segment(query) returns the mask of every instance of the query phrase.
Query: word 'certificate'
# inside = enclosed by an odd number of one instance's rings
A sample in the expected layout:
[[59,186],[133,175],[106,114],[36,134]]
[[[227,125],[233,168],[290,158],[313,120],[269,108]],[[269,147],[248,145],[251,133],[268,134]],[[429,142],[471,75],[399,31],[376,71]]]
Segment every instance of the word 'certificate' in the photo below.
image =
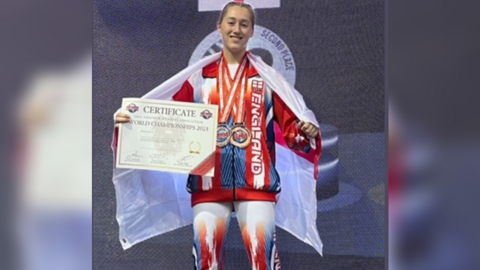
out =
[[122,102],[122,111],[130,114],[131,118],[130,123],[119,124],[118,147],[116,164],[117,168],[127,168],[164,171],[185,173],[208,176],[213,176],[214,172],[218,114],[218,107],[215,105],[181,102],[132,98],[124,98]]

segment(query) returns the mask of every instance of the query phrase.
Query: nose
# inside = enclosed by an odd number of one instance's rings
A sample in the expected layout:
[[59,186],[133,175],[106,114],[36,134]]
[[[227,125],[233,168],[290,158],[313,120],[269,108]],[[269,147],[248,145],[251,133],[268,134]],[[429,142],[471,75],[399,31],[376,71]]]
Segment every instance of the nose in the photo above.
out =
[[234,26],[234,30],[233,28],[234,33],[240,33],[241,26],[240,23],[236,23]]

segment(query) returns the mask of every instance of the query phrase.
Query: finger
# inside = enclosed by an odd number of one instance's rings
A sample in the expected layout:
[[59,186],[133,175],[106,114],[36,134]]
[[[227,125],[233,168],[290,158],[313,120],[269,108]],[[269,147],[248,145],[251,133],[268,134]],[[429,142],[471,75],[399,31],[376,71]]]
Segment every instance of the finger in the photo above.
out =
[[119,117],[117,116],[115,120],[116,127],[117,126],[119,125],[117,124],[131,123],[131,118],[129,117],[127,118],[123,117]]
[[316,126],[312,125],[311,125],[307,131],[306,133],[307,133],[309,137],[316,137],[318,134],[318,128]]
[[115,124],[121,124],[130,123],[132,122],[128,119],[116,119]]
[[303,126],[301,130],[305,133],[307,133],[307,135],[310,129],[310,125],[307,124]]
[[310,123],[308,122],[301,121],[299,127],[301,130],[305,132],[308,128],[310,125]]
[[130,115],[126,113],[118,113],[116,117],[119,118],[130,118]]
[[130,115],[124,112],[120,112],[116,115],[115,119],[114,124],[115,122],[115,126],[117,129],[120,125],[121,124],[130,122]]
[[316,137],[319,133],[319,128],[312,124],[313,123],[302,121],[300,121],[298,125],[299,125],[300,130],[302,130],[307,136],[312,137]]
[[305,132],[309,134],[310,134],[314,131],[315,127],[313,124],[308,123],[308,124],[305,128]]

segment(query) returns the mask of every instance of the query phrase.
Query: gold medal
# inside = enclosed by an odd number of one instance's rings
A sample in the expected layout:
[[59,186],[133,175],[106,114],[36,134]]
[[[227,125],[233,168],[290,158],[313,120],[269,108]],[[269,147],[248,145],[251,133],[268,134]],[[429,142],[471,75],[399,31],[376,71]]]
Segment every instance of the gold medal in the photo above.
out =
[[249,146],[251,142],[252,136],[250,131],[247,127],[242,124],[236,124],[231,130],[230,143],[240,148],[245,148]]

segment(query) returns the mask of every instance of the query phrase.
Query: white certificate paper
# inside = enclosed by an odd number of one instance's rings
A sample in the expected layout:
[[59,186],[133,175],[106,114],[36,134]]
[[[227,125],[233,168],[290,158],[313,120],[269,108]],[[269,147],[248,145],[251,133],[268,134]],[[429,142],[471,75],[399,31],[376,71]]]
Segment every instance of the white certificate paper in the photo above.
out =
[[121,124],[119,128],[116,168],[127,168],[164,171],[185,173],[209,176],[213,176],[214,172],[217,127],[218,119],[218,106],[205,104],[133,98],[124,98],[122,102],[122,111],[130,114],[132,122]]

